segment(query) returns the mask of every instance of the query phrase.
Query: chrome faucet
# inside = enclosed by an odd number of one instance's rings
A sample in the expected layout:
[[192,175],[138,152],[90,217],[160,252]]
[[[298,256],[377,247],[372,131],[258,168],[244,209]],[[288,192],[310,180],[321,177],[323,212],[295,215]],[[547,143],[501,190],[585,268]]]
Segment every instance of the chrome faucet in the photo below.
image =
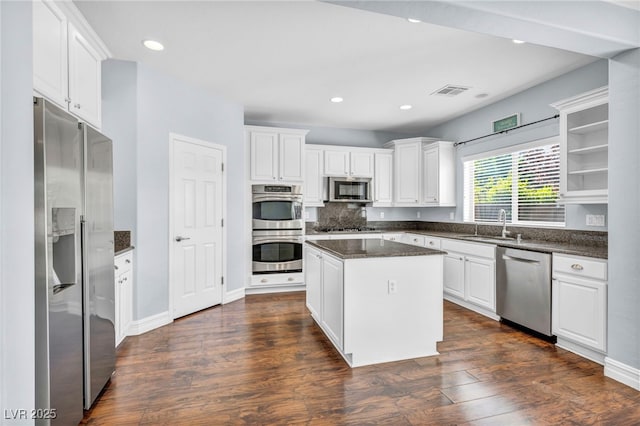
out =
[[506,238],[507,234],[510,234],[510,231],[507,230],[507,223],[506,225],[507,217],[507,213],[505,209],[500,209],[498,217],[498,222],[502,221],[503,226],[502,233],[502,238]]

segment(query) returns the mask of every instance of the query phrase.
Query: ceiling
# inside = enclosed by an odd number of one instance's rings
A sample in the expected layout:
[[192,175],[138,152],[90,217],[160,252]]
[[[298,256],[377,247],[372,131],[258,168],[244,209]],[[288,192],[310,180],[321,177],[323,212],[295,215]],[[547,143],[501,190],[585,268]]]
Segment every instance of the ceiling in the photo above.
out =
[[[116,58],[140,62],[186,81],[197,87],[244,105],[246,121],[300,124],[315,126],[390,131],[415,134],[450,119],[499,100],[594,61],[593,57],[530,44],[514,44],[511,40],[423,23],[412,23],[400,18],[316,1],[176,1],[76,1],[76,5]],[[430,94],[448,84],[461,85],[470,89],[455,97],[434,96]],[[165,51],[155,52],[143,48],[142,39],[154,39],[164,43]],[[332,103],[329,99],[336,96],[344,98],[343,103]],[[400,110],[400,105],[411,104],[413,109]]]

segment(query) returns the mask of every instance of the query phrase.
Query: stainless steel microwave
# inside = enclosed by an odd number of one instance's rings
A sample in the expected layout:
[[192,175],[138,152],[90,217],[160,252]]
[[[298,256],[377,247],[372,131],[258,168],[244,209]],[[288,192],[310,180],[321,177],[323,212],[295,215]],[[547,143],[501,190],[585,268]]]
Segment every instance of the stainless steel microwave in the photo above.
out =
[[329,177],[329,202],[344,202],[367,203],[372,202],[371,189],[372,178],[358,178],[336,177]]

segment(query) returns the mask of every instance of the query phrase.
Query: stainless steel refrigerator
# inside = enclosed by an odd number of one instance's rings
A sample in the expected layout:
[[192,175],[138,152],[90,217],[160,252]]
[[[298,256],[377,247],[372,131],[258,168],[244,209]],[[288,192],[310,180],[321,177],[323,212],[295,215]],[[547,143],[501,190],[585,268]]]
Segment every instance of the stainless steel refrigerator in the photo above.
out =
[[55,419],[41,419],[38,424],[77,425],[83,416],[83,408],[88,409],[110,378],[115,368],[113,206],[112,141],[43,98],[34,98],[35,245],[36,365],[36,407],[42,409],[55,409]]

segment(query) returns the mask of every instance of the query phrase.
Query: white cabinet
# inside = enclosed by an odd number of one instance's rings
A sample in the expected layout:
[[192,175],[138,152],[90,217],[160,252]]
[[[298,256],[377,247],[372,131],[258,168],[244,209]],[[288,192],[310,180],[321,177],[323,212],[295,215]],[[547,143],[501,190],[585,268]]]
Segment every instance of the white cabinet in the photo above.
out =
[[560,111],[560,162],[561,166],[560,189],[561,201],[565,203],[607,203],[608,199],[608,87],[603,87],[580,95],[551,104]]
[[323,175],[324,153],[323,149],[312,147],[308,145],[305,148],[305,176],[303,192],[304,192],[304,203],[305,207],[314,207],[323,206],[326,198],[325,193],[325,179]]
[[423,146],[422,163],[423,176],[422,183],[422,204],[429,206],[445,206],[452,207],[456,205],[455,188],[455,154],[453,142],[440,141]]
[[407,233],[403,233],[400,242],[407,244],[423,247],[424,247],[425,241],[425,236],[417,234]]
[[101,125],[101,62],[108,57],[95,38],[90,39],[86,34],[82,34],[67,18],[59,6],[74,7],[64,3],[54,3],[50,1],[35,0],[33,4],[33,66],[34,90],[58,105],[99,129]]
[[252,181],[303,181],[303,172],[305,136],[308,132],[307,130],[289,129],[255,126],[245,126],[250,153],[250,177]]
[[387,206],[391,206],[393,202],[393,154],[391,150],[387,152],[376,152],[374,155],[374,176],[373,180],[374,188],[373,206],[376,207]]
[[129,251],[115,257],[114,268],[115,266],[115,322],[116,346],[118,346],[127,335],[132,319],[133,279],[133,252]]
[[344,292],[343,283],[343,262],[307,245],[305,245],[305,279],[307,291],[306,304],[312,315],[339,350],[343,349]]
[[304,268],[305,274],[306,296],[306,306],[315,318],[321,318],[322,294],[322,257],[319,251],[309,247],[308,245],[305,245]]
[[343,301],[343,262],[330,256],[323,255],[322,264],[322,326],[330,338],[341,351],[343,347],[343,310],[344,306]]
[[439,141],[433,138],[418,137],[409,139],[395,140],[385,144],[385,147],[394,149],[393,179],[394,183],[394,205],[399,206],[455,206],[455,151],[453,142]]
[[394,166],[393,164],[394,175],[393,179],[394,183],[394,204],[397,206],[417,206],[420,202],[420,189],[422,148],[423,138],[414,138],[400,141],[393,141],[384,147],[394,147]]
[[558,338],[558,345],[602,364],[607,348],[606,336],[607,300],[607,264],[606,260],[560,254],[553,254],[553,268],[552,331]]
[[341,177],[345,176],[356,177],[373,177],[374,173],[374,153],[369,151],[341,149],[326,149],[324,155],[324,174],[327,176],[336,176]]
[[444,288],[445,298],[495,319],[495,245],[468,243],[455,240],[442,239],[441,249],[447,252],[444,258]]
[[68,56],[69,62],[69,110],[88,122],[99,128],[101,127],[101,65],[102,59],[97,51],[73,25],[69,23],[69,52]]
[[34,0],[32,4],[33,22],[33,62],[34,88],[41,94],[55,103],[67,108],[68,87],[67,20],[64,14],[53,1]]

